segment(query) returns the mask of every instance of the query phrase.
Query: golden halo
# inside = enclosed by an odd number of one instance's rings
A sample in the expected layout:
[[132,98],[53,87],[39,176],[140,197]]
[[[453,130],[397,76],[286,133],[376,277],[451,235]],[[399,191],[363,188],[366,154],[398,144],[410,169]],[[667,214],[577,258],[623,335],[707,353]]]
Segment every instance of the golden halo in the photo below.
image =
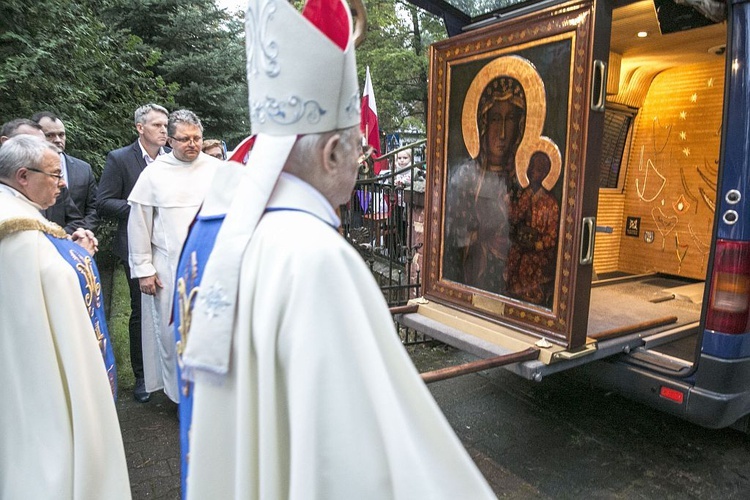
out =
[[[545,136],[540,136],[531,149],[527,148],[522,151],[520,147],[516,155],[516,167],[517,177],[520,185],[525,188],[529,185],[528,175],[528,167],[530,159],[534,152],[540,151],[546,154],[550,160],[550,171],[542,182],[542,186],[548,191],[552,189],[556,183],[559,177],[561,169],[561,154],[557,145],[552,140]],[[523,165],[523,169],[519,169],[519,165]]]
[[485,87],[494,79],[505,76],[516,79],[524,90],[526,101],[526,120],[524,133],[516,152],[515,161],[516,177],[523,188],[527,187],[529,183],[527,173],[529,159],[534,152],[542,151],[548,154],[551,164],[550,171],[542,185],[549,190],[556,184],[561,171],[561,156],[558,146],[549,138],[541,135],[546,115],[546,96],[543,80],[531,62],[517,55],[498,57],[484,66],[474,78],[467,92],[462,109],[462,132],[465,145],[471,158],[476,159],[480,150],[477,116],[478,104]]

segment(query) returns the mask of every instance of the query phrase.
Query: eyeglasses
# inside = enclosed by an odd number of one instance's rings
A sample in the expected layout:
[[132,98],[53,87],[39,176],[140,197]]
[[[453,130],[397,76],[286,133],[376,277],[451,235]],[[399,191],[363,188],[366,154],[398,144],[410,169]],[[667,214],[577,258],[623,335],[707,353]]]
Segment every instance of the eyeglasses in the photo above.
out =
[[28,167],[25,168],[29,171],[30,171],[43,174],[50,177],[57,179],[58,182],[64,179],[64,175],[61,173],[50,173],[39,169]]
[[201,143],[203,141],[203,137],[183,137],[179,138],[175,137],[170,138],[182,144],[186,144],[190,142],[197,144]]

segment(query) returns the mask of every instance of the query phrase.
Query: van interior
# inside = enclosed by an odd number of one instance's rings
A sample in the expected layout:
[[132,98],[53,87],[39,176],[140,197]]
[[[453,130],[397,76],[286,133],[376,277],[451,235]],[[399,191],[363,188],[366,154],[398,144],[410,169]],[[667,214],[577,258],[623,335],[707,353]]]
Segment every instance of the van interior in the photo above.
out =
[[[642,326],[649,328],[645,344],[630,355],[632,359],[676,371],[687,371],[695,361],[701,311],[714,223],[724,92],[726,22],[714,23],[693,11],[683,18],[663,10],[652,0],[642,0],[613,10],[607,85],[607,98],[596,225],[593,277],[589,317],[589,337],[606,338],[607,332]],[[647,326],[662,322],[666,324],[655,328]]]

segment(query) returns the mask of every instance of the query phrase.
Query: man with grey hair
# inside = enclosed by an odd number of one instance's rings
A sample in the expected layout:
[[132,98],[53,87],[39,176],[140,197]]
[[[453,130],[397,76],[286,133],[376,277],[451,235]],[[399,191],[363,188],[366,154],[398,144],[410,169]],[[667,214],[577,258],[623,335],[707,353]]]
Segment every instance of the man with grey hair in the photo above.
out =
[[0,418],[0,498],[35,498],[130,499],[130,489],[122,439],[113,398],[114,366],[101,361],[109,343],[103,314],[100,280],[92,256],[97,241],[81,229],[70,237],[60,227],[44,218],[39,211],[53,205],[64,184],[57,147],[40,138],[22,134],[7,140],[0,149],[0,308],[0,400],[4,402]]
[[135,109],[134,120],[138,138],[134,143],[109,153],[100,179],[97,201],[98,214],[102,218],[109,218],[117,220],[118,225],[113,244],[113,251],[124,267],[129,284],[131,313],[129,320],[129,335],[131,366],[135,377],[134,398],[144,404],[151,398],[145,387],[142,346],[141,317],[141,293],[138,279],[131,276],[128,261],[128,240],[127,225],[130,209],[127,199],[142,171],[158,157],[170,151],[165,146],[167,139],[168,110],[159,105],[150,103]]
[[142,299],[142,340],[144,359],[145,388],[149,393],[161,389],[173,402],[179,402],[177,386],[175,345],[170,323],[170,308],[178,259],[189,227],[203,201],[206,192],[221,161],[202,152],[203,126],[194,112],[182,109],[169,114],[168,133],[173,152],[161,156],[143,171],[127,199],[131,207],[128,223],[130,276],[138,278]]
[[0,180],[5,194],[9,194],[8,187],[12,188],[17,193],[23,195],[23,199],[28,202],[38,210],[43,210],[54,204],[57,197],[65,183],[62,178],[59,158],[55,159],[50,153],[58,153],[58,148],[51,144],[40,143],[39,138],[22,134],[4,142],[4,146],[0,151],[2,161],[0,165]]

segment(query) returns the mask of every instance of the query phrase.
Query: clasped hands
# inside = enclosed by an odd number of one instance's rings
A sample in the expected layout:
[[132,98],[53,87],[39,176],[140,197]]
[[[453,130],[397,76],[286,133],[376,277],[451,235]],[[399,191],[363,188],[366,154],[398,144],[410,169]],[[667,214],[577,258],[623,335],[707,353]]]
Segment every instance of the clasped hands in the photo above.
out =
[[82,228],[78,228],[70,235],[70,239],[82,247],[93,257],[98,250],[98,240],[92,231]]

